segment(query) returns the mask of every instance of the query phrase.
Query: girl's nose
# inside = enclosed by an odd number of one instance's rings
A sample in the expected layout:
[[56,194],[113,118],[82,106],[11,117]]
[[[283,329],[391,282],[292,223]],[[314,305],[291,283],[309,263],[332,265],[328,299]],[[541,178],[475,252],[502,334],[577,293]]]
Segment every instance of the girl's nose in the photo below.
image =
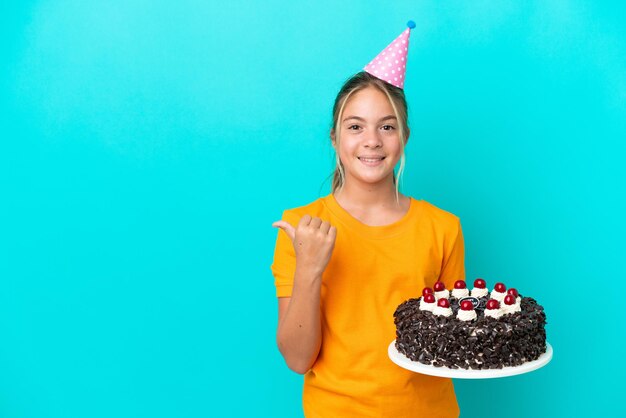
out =
[[365,146],[371,148],[378,148],[382,146],[382,142],[376,133],[370,133],[365,140]]

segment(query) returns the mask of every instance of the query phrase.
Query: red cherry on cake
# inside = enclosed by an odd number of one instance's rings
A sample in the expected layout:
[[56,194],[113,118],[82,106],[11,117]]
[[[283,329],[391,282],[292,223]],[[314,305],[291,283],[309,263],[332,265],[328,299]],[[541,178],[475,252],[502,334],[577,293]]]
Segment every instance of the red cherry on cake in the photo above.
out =
[[433,294],[433,290],[429,287],[425,287],[422,292],[422,295],[425,296],[428,294]]
[[506,290],[506,286],[502,283],[497,283],[494,288],[496,292],[504,293]]
[[519,295],[517,289],[513,288],[509,288],[511,289],[508,289],[507,294],[516,297]]
[[466,284],[464,280],[457,280],[454,285],[454,288],[457,289],[464,289],[466,288]]
[[474,287],[477,288],[483,289],[486,288],[486,284],[485,280],[481,279],[482,278],[477,278],[474,282]]
[[427,303],[433,303],[435,302],[435,298],[433,294],[431,293],[424,295],[423,300]]
[[446,288],[444,283],[440,281],[437,281],[434,285],[434,290],[437,292],[444,291]]
[[499,309],[500,305],[498,301],[494,299],[489,299],[486,305],[486,308],[491,310],[495,309]]
[[450,305],[448,299],[444,298],[442,298],[438,300],[437,305],[440,307],[445,308],[449,308]]
[[461,309],[466,311],[473,310],[473,304],[471,301],[467,300],[463,300],[460,305]]
[[516,299],[516,297],[512,295],[508,294],[509,295],[506,295],[504,299],[504,303],[507,305],[512,305],[515,303]]

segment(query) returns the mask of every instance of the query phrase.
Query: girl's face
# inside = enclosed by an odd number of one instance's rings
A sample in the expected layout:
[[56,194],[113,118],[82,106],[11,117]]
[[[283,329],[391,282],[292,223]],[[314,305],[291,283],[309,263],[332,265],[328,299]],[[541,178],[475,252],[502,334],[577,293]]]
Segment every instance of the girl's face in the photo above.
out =
[[[336,150],[343,165],[347,183],[356,181],[368,185],[381,184],[385,182],[393,183],[393,170],[401,156],[402,150],[399,138],[399,125],[387,96],[377,88],[368,87],[353,94],[345,105],[342,117],[338,124],[340,131],[339,149]],[[335,137],[331,134],[336,149]]]

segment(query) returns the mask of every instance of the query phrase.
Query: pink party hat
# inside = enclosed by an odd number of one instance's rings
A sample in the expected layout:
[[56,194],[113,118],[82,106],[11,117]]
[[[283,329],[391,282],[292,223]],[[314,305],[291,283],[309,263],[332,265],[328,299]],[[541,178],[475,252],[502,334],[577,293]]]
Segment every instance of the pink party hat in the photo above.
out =
[[407,23],[408,28],[406,29],[367,65],[363,69],[372,75],[389,83],[403,90],[405,77],[407,56],[409,40],[410,30],[414,28],[415,24],[412,20]]

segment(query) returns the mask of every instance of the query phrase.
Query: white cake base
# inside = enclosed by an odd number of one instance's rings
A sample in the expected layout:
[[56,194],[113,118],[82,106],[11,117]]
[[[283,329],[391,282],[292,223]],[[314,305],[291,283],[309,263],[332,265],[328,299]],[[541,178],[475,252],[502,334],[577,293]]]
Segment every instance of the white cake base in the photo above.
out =
[[394,339],[388,347],[388,354],[390,359],[396,364],[401,367],[417,373],[440,377],[468,379],[478,379],[495,378],[511,376],[527,373],[538,369],[546,365],[552,359],[553,351],[552,346],[546,342],[546,352],[540,356],[537,360],[531,361],[515,367],[504,367],[501,369],[488,369],[482,370],[466,369],[452,369],[445,367],[437,367],[416,362],[411,360],[401,353],[397,351]]

